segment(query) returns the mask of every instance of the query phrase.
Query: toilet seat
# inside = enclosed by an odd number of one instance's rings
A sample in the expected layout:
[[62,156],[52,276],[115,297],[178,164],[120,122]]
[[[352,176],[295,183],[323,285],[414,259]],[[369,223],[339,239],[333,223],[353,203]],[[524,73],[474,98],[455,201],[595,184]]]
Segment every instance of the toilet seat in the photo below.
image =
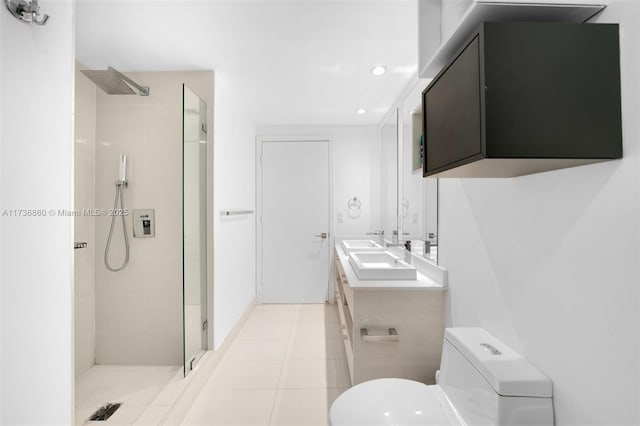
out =
[[404,426],[453,425],[458,426],[463,424],[458,417],[445,394],[438,385],[427,385],[412,380],[392,378],[373,380],[359,384],[343,392],[332,404],[329,414],[329,426],[379,426],[400,425]]

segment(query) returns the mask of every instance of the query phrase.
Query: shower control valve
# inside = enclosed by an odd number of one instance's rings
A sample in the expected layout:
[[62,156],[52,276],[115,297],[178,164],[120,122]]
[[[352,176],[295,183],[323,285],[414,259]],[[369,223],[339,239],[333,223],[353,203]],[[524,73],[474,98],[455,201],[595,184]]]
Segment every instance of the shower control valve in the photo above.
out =
[[155,209],[133,209],[133,236],[136,238],[148,238],[155,237]]

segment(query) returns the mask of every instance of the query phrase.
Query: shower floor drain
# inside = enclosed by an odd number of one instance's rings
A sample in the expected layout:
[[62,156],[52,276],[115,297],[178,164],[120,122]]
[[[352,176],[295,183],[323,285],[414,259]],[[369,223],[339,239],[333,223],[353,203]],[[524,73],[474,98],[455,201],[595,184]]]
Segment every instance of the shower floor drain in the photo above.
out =
[[89,419],[89,421],[104,421],[110,418],[115,412],[123,403],[107,403],[99,408]]

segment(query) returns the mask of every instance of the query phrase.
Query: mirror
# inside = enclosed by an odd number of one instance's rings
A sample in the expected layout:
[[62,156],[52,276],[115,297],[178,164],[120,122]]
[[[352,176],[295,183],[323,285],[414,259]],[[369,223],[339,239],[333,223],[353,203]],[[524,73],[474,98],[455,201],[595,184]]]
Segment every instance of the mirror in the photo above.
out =
[[402,157],[400,173],[401,179],[400,191],[401,195],[398,207],[400,229],[397,231],[403,235],[403,240],[412,240],[412,252],[422,255],[431,261],[437,264],[438,184],[437,178],[423,178],[422,167],[422,91],[428,85],[429,79],[418,79],[414,87],[405,98],[400,109],[401,123],[401,147],[400,151]]
[[420,110],[417,106],[412,92],[405,100],[402,107],[402,160],[401,164],[402,184],[402,193],[400,215],[400,222],[405,240],[423,240],[424,234],[423,230],[424,226],[422,219],[423,215],[423,201],[422,186],[423,186],[421,153],[420,149],[421,127]]
[[206,210],[207,134],[206,103],[183,84],[183,305],[183,324],[184,376],[190,372],[207,348],[207,311],[206,300],[207,278],[207,214]]
[[398,154],[398,111],[396,108],[384,122],[380,129],[381,165],[381,183],[382,187],[381,196],[381,222],[385,239],[390,240],[394,240],[398,232]]

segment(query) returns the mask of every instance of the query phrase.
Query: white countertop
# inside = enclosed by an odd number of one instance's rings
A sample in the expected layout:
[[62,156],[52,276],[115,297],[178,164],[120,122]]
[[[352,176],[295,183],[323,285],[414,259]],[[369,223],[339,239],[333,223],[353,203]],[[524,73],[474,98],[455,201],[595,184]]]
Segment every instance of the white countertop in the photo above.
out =
[[418,268],[416,280],[363,280],[359,279],[353,270],[348,260],[348,256],[340,244],[336,244],[335,249],[347,277],[349,287],[355,291],[362,290],[378,290],[382,291],[387,290],[428,291],[439,291],[446,290],[446,286],[435,281],[424,274]]

